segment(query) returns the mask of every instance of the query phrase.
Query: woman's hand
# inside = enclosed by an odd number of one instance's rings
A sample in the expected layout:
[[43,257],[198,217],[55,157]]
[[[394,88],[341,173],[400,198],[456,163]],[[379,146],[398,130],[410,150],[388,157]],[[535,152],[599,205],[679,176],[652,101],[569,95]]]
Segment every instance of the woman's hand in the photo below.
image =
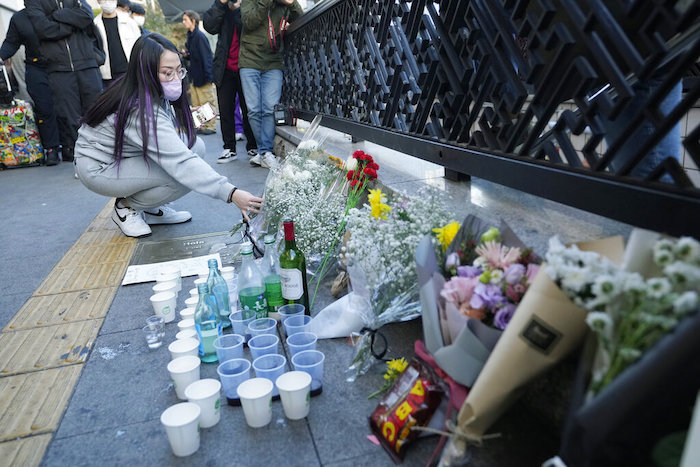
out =
[[257,197],[245,190],[237,189],[231,198],[231,201],[241,210],[243,218],[246,222],[250,222],[249,213],[259,213],[263,202],[263,198]]

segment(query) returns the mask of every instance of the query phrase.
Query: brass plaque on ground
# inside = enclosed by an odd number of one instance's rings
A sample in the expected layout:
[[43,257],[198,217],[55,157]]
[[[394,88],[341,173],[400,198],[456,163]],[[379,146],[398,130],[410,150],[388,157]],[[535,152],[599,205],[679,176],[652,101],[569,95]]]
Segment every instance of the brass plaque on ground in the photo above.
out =
[[61,324],[105,317],[116,292],[116,287],[104,288],[35,297],[30,298],[15,315],[5,328],[4,332],[43,326]]
[[37,296],[75,291],[81,291],[96,288],[103,288],[113,286],[118,286],[121,282],[127,267],[127,261],[122,262],[101,264],[78,265],[71,267],[60,268],[55,267],[34,293],[33,296]]
[[96,319],[73,323],[0,333],[0,376],[29,372],[84,362],[92,346],[102,324],[103,319]]
[[0,441],[10,440],[19,437],[50,432],[56,429],[82,369],[82,365],[72,365],[66,367],[20,375],[0,378]]
[[219,253],[223,264],[233,264],[236,260],[240,261],[240,245],[242,241],[241,235],[232,236],[227,232],[220,232],[159,241],[141,241],[136,247],[130,265],[148,264],[162,262],[185,259],[211,254]]
[[3,465],[12,466],[33,467],[39,465],[52,436],[50,433],[45,435],[35,436],[0,443],[0,455]]

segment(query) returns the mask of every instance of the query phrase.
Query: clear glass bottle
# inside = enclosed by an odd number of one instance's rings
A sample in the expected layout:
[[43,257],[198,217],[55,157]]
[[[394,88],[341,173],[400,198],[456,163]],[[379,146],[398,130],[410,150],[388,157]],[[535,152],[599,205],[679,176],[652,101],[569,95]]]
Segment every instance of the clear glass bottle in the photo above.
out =
[[267,303],[265,295],[265,288],[262,274],[254,260],[252,242],[246,241],[241,246],[242,265],[238,277],[239,306],[243,313],[246,319],[255,315],[256,318],[267,317]]
[[284,301],[282,295],[278,252],[275,246],[275,234],[269,234],[264,237],[265,251],[261,266],[261,270],[265,287],[265,295],[268,307],[268,316],[279,319],[277,311],[280,306],[284,305]]
[[208,283],[198,284],[198,294],[199,300],[195,309],[194,319],[195,321],[195,327],[199,337],[199,354],[201,361],[208,363],[218,362],[214,342],[221,334],[221,326],[214,297],[210,293]]
[[217,306],[217,312],[222,328],[229,327],[231,324],[228,318],[231,312],[228,287],[218,268],[218,263],[216,259],[208,259],[209,273],[207,281],[210,292],[215,298]]
[[284,228],[285,241],[285,245],[279,259],[280,267],[280,274],[283,300],[285,304],[299,303],[305,306],[305,314],[310,315],[307,283],[305,258],[303,252],[296,246],[293,220],[285,220],[283,224]]

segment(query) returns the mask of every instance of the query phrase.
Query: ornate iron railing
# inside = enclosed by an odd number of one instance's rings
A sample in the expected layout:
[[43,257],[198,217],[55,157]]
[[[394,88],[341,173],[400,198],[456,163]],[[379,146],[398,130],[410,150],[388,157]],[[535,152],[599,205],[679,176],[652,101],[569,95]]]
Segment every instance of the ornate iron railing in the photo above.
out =
[[[285,34],[285,72],[283,101],[292,106],[303,119],[322,113],[324,125],[444,166],[448,170],[483,178],[624,222],[674,234],[700,235],[700,194],[680,164],[684,156],[700,167],[700,124],[685,118],[700,96],[698,80],[686,80],[682,98],[673,98],[683,77],[696,71],[700,50],[700,5],[693,1],[511,0],[420,0],[416,1],[326,0],[297,20]],[[661,157],[649,165],[647,154],[660,143],[671,147],[659,152]],[[681,148],[677,131],[679,121],[694,126],[688,129]],[[588,141],[579,149],[571,142],[585,133]],[[648,127],[648,133],[640,135],[639,126]]]

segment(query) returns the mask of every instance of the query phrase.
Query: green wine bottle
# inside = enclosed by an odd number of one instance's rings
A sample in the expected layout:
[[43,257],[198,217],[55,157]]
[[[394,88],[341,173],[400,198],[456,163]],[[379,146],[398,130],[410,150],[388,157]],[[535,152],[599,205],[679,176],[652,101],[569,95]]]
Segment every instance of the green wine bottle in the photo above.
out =
[[283,224],[284,228],[285,241],[285,245],[279,259],[282,294],[285,304],[298,303],[304,305],[306,314],[310,315],[306,274],[306,270],[305,257],[301,250],[297,248],[295,241],[294,226],[293,220],[285,220]]

